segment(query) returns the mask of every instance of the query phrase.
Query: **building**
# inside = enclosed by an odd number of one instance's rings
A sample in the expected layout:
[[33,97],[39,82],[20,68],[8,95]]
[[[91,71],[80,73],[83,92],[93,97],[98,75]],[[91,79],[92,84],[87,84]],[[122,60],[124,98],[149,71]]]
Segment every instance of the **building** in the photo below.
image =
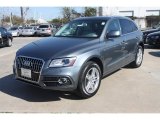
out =
[[147,27],[154,27],[156,25],[160,24],[160,7],[98,7],[97,10],[97,16],[102,16],[117,15],[129,17],[134,20],[141,29],[145,29]]
[[47,21],[41,18],[40,18],[37,20],[37,24],[44,24],[49,23]]

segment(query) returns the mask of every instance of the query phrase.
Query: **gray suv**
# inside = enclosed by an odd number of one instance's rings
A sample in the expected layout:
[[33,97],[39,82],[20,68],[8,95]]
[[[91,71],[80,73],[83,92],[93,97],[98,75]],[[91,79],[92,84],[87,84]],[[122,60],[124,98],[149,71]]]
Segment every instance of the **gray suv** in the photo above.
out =
[[77,94],[84,98],[88,98],[96,94],[99,88],[102,78],[107,75],[111,73],[124,66],[129,65],[136,68],[140,66],[142,62],[143,58],[144,46],[142,38],[142,33],[131,19],[124,17],[85,17],[76,19],[65,25],[52,37],[50,37],[30,43],[17,51],[16,56],[13,67],[14,72],[17,79],[22,81],[42,88],[55,90],[66,91],[76,91]]

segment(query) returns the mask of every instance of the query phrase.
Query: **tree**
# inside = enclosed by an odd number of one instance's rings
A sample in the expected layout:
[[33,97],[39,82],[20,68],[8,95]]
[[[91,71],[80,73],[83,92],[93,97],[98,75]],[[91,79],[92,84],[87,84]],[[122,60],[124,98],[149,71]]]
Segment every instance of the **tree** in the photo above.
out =
[[4,22],[10,22],[10,16],[5,16],[3,19]]
[[24,7],[20,7],[21,17],[21,18],[23,21],[24,23],[26,18],[26,17],[29,10],[29,7],[25,7],[24,9]]
[[96,8],[90,7],[85,7],[84,15],[85,17],[90,16],[96,16]]
[[32,18],[28,19],[26,21],[27,24],[32,24],[38,22]]
[[13,25],[19,25],[23,23],[23,19],[20,17],[16,15],[13,15],[12,18]]
[[62,16],[63,14],[62,22],[65,23],[70,21],[81,16],[81,13],[79,13],[74,9],[70,7],[63,7],[62,10]]
[[52,23],[61,23],[62,22],[60,18],[55,18],[50,21]]
[[68,7],[63,7],[62,10],[63,20],[64,18],[65,22],[69,22],[71,20],[72,8]]

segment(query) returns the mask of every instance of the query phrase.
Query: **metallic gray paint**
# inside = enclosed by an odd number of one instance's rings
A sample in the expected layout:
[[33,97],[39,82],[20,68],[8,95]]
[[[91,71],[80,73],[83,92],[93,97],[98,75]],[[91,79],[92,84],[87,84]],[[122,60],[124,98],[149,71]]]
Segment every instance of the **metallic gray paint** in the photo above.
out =
[[[93,58],[97,58],[98,59],[102,62],[103,66],[103,76],[104,76],[128,64],[134,60],[135,60],[135,53],[139,44],[142,43],[142,34],[140,30],[124,35],[119,36],[121,37],[112,38],[108,38],[110,39],[105,38],[106,34],[106,30],[109,22],[108,22],[105,27],[100,37],[101,38],[90,38],[58,37],[51,37],[36,41],[29,44],[17,51],[16,56],[26,56],[38,58],[43,59],[45,63],[42,70],[40,78],[40,82],[39,85],[44,88],[49,89],[59,90],[66,91],[71,91],[76,89],[78,84],[80,73],[81,75],[81,70],[84,64],[88,61]],[[42,82],[41,82],[44,76],[68,76],[70,77],[72,81],[72,85],[69,86],[51,87],[48,88],[44,86]],[[74,57],[76,56],[77,58],[73,66],[69,67],[51,68],[48,67],[51,61],[54,59],[66,57]],[[110,21],[114,19],[118,19],[119,17],[93,17],[89,18],[79,18],[82,19],[106,19]],[[123,19],[127,19],[129,18],[125,18]]]

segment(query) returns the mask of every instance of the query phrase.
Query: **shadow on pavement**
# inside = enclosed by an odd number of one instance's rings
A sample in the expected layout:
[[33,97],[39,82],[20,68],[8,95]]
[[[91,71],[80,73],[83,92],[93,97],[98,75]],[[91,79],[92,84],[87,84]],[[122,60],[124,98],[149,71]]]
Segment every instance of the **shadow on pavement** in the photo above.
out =
[[151,51],[153,52],[149,52],[149,54],[156,57],[160,57],[160,51],[153,51],[155,52]]
[[57,101],[61,100],[61,98],[73,100],[79,100],[81,99],[77,96],[73,94],[66,92],[55,91],[47,90],[32,86],[27,84],[14,79],[14,78],[13,74],[6,76],[2,78],[0,78],[0,91],[4,93],[12,96],[15,97],[31,102],[42,102]]

